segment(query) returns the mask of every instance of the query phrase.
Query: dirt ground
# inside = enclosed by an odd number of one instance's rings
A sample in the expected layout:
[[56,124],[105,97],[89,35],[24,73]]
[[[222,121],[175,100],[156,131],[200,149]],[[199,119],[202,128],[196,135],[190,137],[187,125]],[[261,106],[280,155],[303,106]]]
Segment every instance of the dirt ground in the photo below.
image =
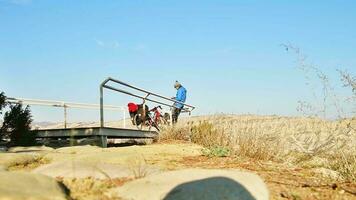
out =
[[[152,154],[158,157],[151,157],[146,155],[146,162],[152,165],[158,165],[168,170],[172,170],[188,168],[224,169],[238,169],[255,173],[262,177],[268,186],[272,200],[309,200],[319,199],[324,200],[349,200],[356,199],[356,183],[341,182],[322,177],[320,174],[315,174],[312,170],[285,165],[279,163],[255,161],[250,159],[235,157],[226,157],[222,158],[214,157],[208,157],[200,155],[187,156],[189,153],[182,155],[182,152],[196,152],[197,146],[180,142],[172,142],[161,144],[155,144],[153,149],[160,154]],[[132,180],[130,179],[120,179],[105,183],[109,188],[120,186]],[[147,153],[143,147],[133,147],[133,149],[142,149],[138,151]],[[82,183],[76,179],[77,183],[70,182],[73,186]],[[178,150],[176,156],[172,156],[174,149]],[[145,147],[150,149],[153,147]],[[170,150],[164,149],[168,147]],[[192,148],[195,150],[187,150]],[[83,181],[88,183],[88,180]]]
[[[266,183],[270,192],[270,196],[271,200],[351,200],[356,199],[356,183],[339,182],[323,178],[316,174],[313,174],[310,170],[299,168],[295,168],[275,163],[261,162],[257,162],[250,160],[235,158],[211,158],[203,156],[190,156],[188,157],[184,157],[183,160],[175,162],[176,167],[173,169],[193,168],[216,169],[237,169],[258,174]],[[72,190],[72,197],[75,199],[90,199],[90,197],[97,197],[104,194],[109,189],[115,187],[119,187],[132,180],[133,179],[117,179],[105,181],[101,181],[90,179],[74,180],[61,180]]]
[[[89,146],[79,147],[71,147],[42,151],[40,157],[48,162],[42,163],[38,163],[35,166],[52,162],[64,161],[70,159],[82,161],[107,163],[120,165],[124,165],[137,160],[142,159],[148,165],[158,167],[164,171],[191,168],[220,169],[237,169],[255,173],[262,177],[268,186],[271,195],[271,199],[282,200],[290,199],[295,200],[303,199],[348,200],[356,199],[356,183],[350,183],[337,181],[326,178],[314,173],[311,169],[301,168],[284,164],[272,162],[262,162],[244,158],[234,157],[208,157],[201,155],[202,148],[196,144],[172,141],[168,142],[143,146],[137,146],[110,148],[104,149]],[[57,179],[65,184],[71,191],[71,197],[78,200],[85,199],[111,199],[104,195],[110,188],[119,187],[134,179],[126,178],[106,180],[97,180],[92,178],[80,179],[71,179],[59,177]],[[33,169],[34,165],[17,166],[9,169],[12,170],[23,170],[28,171]]]

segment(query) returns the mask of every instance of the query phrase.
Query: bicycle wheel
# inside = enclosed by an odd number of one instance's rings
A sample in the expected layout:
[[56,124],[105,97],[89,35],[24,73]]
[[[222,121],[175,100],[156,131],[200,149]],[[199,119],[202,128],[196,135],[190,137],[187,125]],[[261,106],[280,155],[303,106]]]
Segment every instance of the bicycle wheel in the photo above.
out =
[[153,126],[159,133],[160,131],[160,129],[158,125],[154,122],[153,121],[150,127],[152,127]]
[[148,118],[149,122],[148,125],[149,123],[149,132],[153,126],[157,131],[160,131],[160,129],[157,123],[155,122],[154,117],[153,118],[150,114],[149,116],[149,120]]

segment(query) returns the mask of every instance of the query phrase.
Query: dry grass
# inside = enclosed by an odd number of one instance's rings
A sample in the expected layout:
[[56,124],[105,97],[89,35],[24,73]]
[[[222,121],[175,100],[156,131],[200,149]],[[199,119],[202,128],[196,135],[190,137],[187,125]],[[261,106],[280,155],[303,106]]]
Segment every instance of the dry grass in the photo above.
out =
[[46,156],[42,155],[33,155],[35,156],[28,157],[21,159],[15,160],[12,162],[7,166],[7,170],[11,171],[22,170],[29,171],[43,165],[47,164],[51,162],[51,160],[44,157]]
[[319,157],[327,161],[320,166],[337,171],[344,180],[356,181],[355,177],[356,171],[356,164],[355,160],[356,152],[356,133],[354,127],[356,127],[356,118],[336,121],[328,121],[317,118],[266,116],[258,116],[246,115],[242,116],[226,115],[217,115],[208,117],[198,117],[184,120],[173,128],[169,128],[163,131],[160,140],[184,140],[193,142],[206,147],[209,151],[213,151],[217,148],[228,149],[229,154],[261,160],[271,160],[281,162],[286,162],[292,164],[302,165],[306,162]]
[[[58,178],[58,181],[64,184],[70,191],[70,195],[71,199],[76,200],[95,200],[99,199],[106,200],[118,200],[120,199],[115,197],[115,198],[105,194],[108,191],[112,188],[118,186],[111,181],[107,181],[99,180],[93,178],[77,179],[66,179]],[[114,180],[119,183],[120,183],[120,180]]]
[[188,126],[187,126],[180,124],[178,124],[180,125],[163,127],[164,129],[160,132],[159,139],[160,141],[179,140],[186,141],[190,141],[190,137],[189,135],[190,131],[190,127],[188,123]]
[[137,158],[131,158],[127,160],[128,167],[135,179],[138,179],[143,178],[147,176],[149,172],[146,160],[143,158],[139,158],[135,157]]
[[336,154],[329,157],[330,164],[329,168],[334,170],[340,173],[340,175],[346,179],[351,181],[356,182],[356,155],[354,154],[345,154],[342,152],[337,152]]

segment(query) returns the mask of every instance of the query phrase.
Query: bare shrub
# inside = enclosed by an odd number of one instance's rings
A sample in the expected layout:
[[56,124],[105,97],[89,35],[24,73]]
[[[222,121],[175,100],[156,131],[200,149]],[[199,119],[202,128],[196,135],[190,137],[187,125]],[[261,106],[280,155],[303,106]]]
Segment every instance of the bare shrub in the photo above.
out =
[[[336,69],[336,72],[339,72],[340,76],[343,86],[347,88],[351,88],[352,93],[352,97],[343,98],[338,95],[335,89],[336,84],[332,82],[326,73],[325,73],[317,66],[308,62],[307,57],[299,48],[294,46],[290,44],[281,44],[286,50],[294,53],[296,57],[297,67],[299,69],[303,72],[306,80],[306,85],[310,86],[311,91],[315,102],[307,102],[303,100],[299,101],[299,105],[298,110],[305,114],[308,116],[316,116],[321,117],[326,119],[328,112],[336,111],[339,119],[355,114],[355,109],[349,113],[345,112],[346,108],[350,103],[353,104],[356,97],[356,78],[349,73],[345,70]],[[352,98],[353,102],[348,101]]]
[[[273,132],[265,133],[263,127],[255,127],[255,123],[244,122],[240,122],[238,119],[230,121],[231,117],[221,116],[216,116],[215,118],[211,118],[208,120],[204,120],[192,123],[184,128],[181,126],[172,127],[164,132],[162,137],[165,139],[169,138],[170,139],[190,141],[197,144],[201,145],[206,148],[203,152],[204,155],[222,157],[233,155],[243,156],[253,158],[259,160],[277,159],[279,154],[281,154],[282,150],[279,146],[279,137]],[[219,123],[213,123],[217,121]],[[247,123],[247,127],[245,127]]]
[[208,148],[212,148],[218,146],[222,146],[226,147],[231,146],[231,140],[230,142],[229,137],[222,129],[218,129],[213,126],[213,124],[206,122],[202,122],[192,127],[190,137],[192,142],[196,143]]
[[[326,157],[331,165],[333,170],[337,170],[345,178],[355,180],[355,166],[349,162],[355,162],[355,158],[356,154],[353,141],[356,140],[354,119],[345,119],[348,117],[353,117],[356,112],[355,108],[356,92],[356,78],[345,70],[336,69],[339,73],[343,88],[350,88],[352,93],[350,97],[342,98],[338,96],[335,90],[335,85],[331,83],[329,77],[321,70],[316,66],[307,62],[306,56],[301,52],[299,48],[289,44],[287,45],[283,44],[287,51],[291,50],[296,55],[297,61],[297,67],[303,71],[308,85],[312,85],[311,82],[319,81],[321,88],[321,95],[316,95],[317,91],[315,86],[312,86],[312,92],[316,102],[312,102],[300,101],[298,109],[300,111],[308,116],[316,116],[326,118],[327,114],[327,110],[332,110],[336,111],[338,120],[334,121],[333,124],[336,129],[329,127],[328,130],[323,130],[324,134],[320,132],[305,133],[290,137],[290,138],[295,144],[298,151],[308,155],[303,157],[323,156]],[[345,107],[352,109],[344,109]]]
[[353,95],[356,95],[356,76],[352,76],[351,74],[346,71],[338,70],[339,74],[340,72],[341,81],[342,81],[344,85],[342,86],[346,87],[350,87],[353,93]]
[[175,126],[167,126],[162,130],[161,131],[159,137],[159,141],[179,140],[186,141],[190,141],[190,137],[189,135],[190,131],[190,127],[188,124],[188,126],[180,124],[176,124]]
[[276,137],[271,135],[254,133],[253,132],[250,134],[238,135],[237,137],[238,151],[238,155],[247,157],[259,160],[278,160],[280,159],[279,155],[281,154],[282,150],[279,145],[279,139]]
[[148,174],[149,173],[147,164],[145,159],[143,158],[133,158],[127,161],[129,169],[136,180],[137,179],[138,179],[146,177]]
[[233,142],[229,134],[225,133],[223,129],[219,128],[217,128],[212,124],[208,122],[199,122],[199,124],[194,126],[192,126],[190,135],[191,141],[197,144],[199,144],[206,148],[203,152],[204,155],[218,157],[225,157],[230,155],[230,154],[233,150]]

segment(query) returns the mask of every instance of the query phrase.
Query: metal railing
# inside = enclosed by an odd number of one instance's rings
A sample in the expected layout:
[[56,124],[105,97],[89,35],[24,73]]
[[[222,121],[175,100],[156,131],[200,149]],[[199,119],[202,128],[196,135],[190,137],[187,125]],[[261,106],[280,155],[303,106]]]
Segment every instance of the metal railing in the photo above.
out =
[[[123,82],[119,80],[110,77],[105,80],[105,81],[104,80],[100,86],[100,126],[104,128],[104,98],[103,100],[104,92],[104,88],[107,89],[121,93],[143,100],[143,105],[147,101],[171,108],[174,108],[174,104],[177,103],[185,105],[181,112],[186,112],[191,113],[195,108],[194,106],[180,102],[170,98],[142,89]],[[108,85],[110,83],[115,83],[128,88],[141,92],[146,95],[142,96],[138,95],[112,86]],[[151,96],[159,99],[161,100],[155,100],[151,98],[148,98]],[[166,103],[170,101],[171,104]],[[164,101],[162,100],[167,101],[167,102],[162,102]]]
[[[20,103],[26,105],[44,106],[61,107],[64,109],[64,128],[67,128],[67,109],[69,108],[88,109],[92,109],[97,110],[101,109],[101,105],[96,104],[76,103],[72,102],[55,101],[49,100],[27,99],[29,98],[13,98],[9,97],[5,100],[9,103]],[[124,119],[123,124],[124,122],[124,128],[126,128],[126,109],[123,107],[110,105],[106,105],[102,108],[106,110],[117,111],[122,111]]]

